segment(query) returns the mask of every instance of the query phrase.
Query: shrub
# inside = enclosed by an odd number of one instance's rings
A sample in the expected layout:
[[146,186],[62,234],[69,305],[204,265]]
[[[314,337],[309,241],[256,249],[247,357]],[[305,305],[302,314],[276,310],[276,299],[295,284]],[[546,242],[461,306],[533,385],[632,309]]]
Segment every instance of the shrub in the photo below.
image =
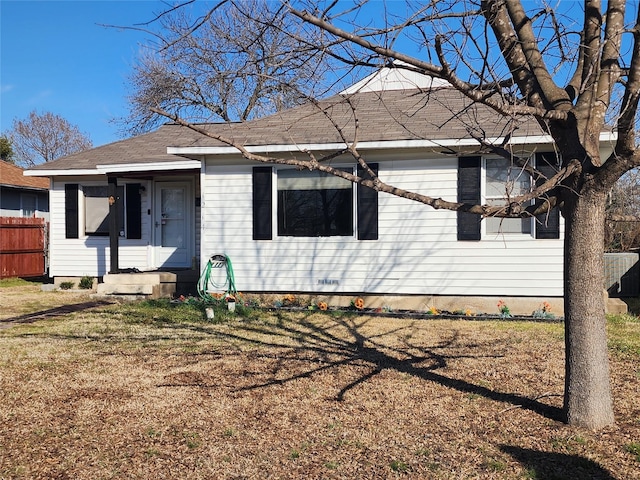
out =
[[70,281],[60,282],[60,289],[64,290],[68,290],[74,287],[75,283]]
[[84,275],[80,280],[79,283],[79,287],[82,289],[92,289],[93,287],[93,281],[94,281],[93,277]]

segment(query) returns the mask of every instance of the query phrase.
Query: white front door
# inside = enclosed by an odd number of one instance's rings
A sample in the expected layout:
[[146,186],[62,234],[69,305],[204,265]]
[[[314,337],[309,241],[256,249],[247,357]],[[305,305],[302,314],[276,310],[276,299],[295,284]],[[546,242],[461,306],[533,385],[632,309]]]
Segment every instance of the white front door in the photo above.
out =
[[191,187],[189,182],[157,182],[155,192],[155,209],[154,213],[155,223],[155,263],[157,268],[166,267],[170,268],[181,267],[187,267],[191,265],[192,251],[192,232],[194,231],[193,218],[191,210]]

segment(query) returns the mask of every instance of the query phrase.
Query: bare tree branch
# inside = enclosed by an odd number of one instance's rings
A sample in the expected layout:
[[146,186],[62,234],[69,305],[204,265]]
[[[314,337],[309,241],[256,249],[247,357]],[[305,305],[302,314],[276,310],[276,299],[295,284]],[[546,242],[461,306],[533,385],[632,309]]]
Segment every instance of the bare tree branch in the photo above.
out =
[[50,112],[46,112],[42,114],[32,111],[26,120],[14,119],[12,127],[8,134],[12,146],[15,152],[15,159],[17,164],[29,167],[54,160],[61,157],[86,150],[92,147],[92,143],[89,137],[81,132],[78,127],[69,123],[66,119]]

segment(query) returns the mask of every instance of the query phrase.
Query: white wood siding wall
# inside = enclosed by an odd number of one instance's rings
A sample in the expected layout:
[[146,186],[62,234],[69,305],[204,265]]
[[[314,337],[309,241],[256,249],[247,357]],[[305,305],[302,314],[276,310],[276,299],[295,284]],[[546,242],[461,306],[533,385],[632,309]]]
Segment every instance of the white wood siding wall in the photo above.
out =
[[[386,194],[379,194],[379,239],[374,241],[358,241],[356,236],[315,238],[278,237],[275,211],[273,217],[273,240],[252,241],[252,167],[256,165],[215,166],[208,162],[202,180],[202,213],[201,266],[205,265],[211,254],[226,253],[233,263],[237,288],[242,291],[451,295],[562,296],[562,240],[539,240],[527,235],[489,237],[483,234],[483,240],[476,242],[457,242],[456,212],[443,210],[437,211],[428,206]],[[398,187],[453,201],[457,198],[457,158],[383,161],[379,162],[379,175],[382,180]]]
[[[50,210],[51,214],[50,231],[50,276],[101,276],[108,272],[110,265],[109,236],[84,236],[84,204],[81,188],[79,190],[79,239],[65,239],[65,183],[76,183],[81,186],[88,185],[106,185],[106,178],[98,179],[94,177],[71,177],[67,178],[56,178],[52,183],[52,188],[50,192]],[[119,238],[119,268],[136,268],[143,270],[148,268],[150,237],[150,217],[147,213],[147,209],[151,208],[151,184],[143,182],[131,182],[143,184],[146,189],[141,198],[142,239]],[[119,186],[127,183],[120,181]]]

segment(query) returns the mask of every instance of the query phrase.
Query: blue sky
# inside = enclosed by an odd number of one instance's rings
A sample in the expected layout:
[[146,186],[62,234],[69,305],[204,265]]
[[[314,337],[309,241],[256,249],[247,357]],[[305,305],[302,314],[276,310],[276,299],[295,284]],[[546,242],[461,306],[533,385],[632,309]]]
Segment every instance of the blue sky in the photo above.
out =
[[155,0],[88,0],[62,1],[0,0],[0,132],[10,129],[14,118],[25,119],[33,109],[41,113],[48,111],[63,117],[90,137],[96,147],[120,139],[119,127],[111,122],[112,118],[124,116],[127,112],[127,77],[131,70],[141,44],[147,37],[140,32],[104,27],[99,24],[131,26],[152,19],[154,14],[164,10],[166,3]]
[[[0,133],[9,130],[15,118],[25,119],[33,109],[41,113],[48,111],[63,117],[90,137],[96,147],[122,138],[121,128],[112,121],[127,114],[128,77],[142,44],[151,38],[144,33],[126,29],[108,28],[102,25],[133,26],[153,19],[155,15],[166,10],[176,0],[0,0]],[[374,1],[370,3],[377,11],[382,12],[383,2]],[[205,0],[198,0],[196,6],[207,6]],[[574,6],[574,2],[564,2],[563,7]],[[387,5],[395,5],[392,0],[388,0]]]

